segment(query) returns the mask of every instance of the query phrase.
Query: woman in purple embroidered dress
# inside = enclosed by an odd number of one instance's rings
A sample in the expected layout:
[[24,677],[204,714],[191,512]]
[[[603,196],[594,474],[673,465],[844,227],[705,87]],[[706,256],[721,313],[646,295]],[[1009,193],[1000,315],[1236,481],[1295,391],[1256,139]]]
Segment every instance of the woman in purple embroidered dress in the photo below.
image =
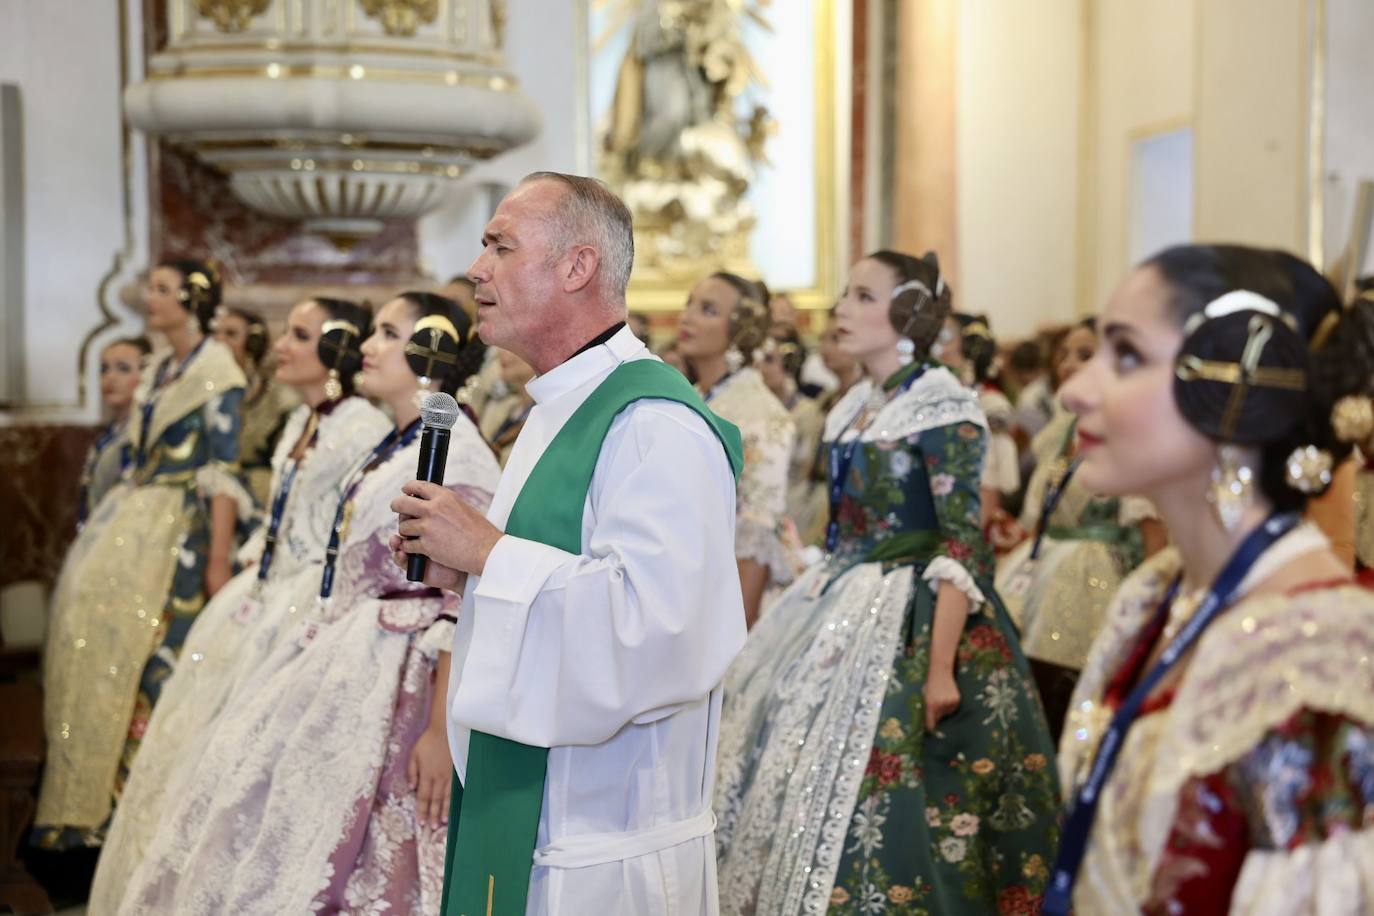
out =
[[[363,389],[388,404],[398,423],[347,486],[338,516],[338,561],[325,574],[321,601],[297,640],[280,647],[232,698],[194,772],[190,775],[123,900],[120,913],[436,913],[441,893],[448,783],[452,765],[443,728],[443,708],[455,602],[412,582],[392,563],[388,542],[396,527],[389,496],[414,476],[419,447],[416,399],[430,382],[411,373],[404,354],[418,329],[465,343],[470,323],[455,303],[432,294],[406,293],[381,308],[364,352]],[[497,462],[469,419],[460,417],[452,432],[444,481],[472,505],[484,510],[500,474]],[[434,382],[451,392],[481,360],[475,341],[459,352],[456,365],[438,364]]]

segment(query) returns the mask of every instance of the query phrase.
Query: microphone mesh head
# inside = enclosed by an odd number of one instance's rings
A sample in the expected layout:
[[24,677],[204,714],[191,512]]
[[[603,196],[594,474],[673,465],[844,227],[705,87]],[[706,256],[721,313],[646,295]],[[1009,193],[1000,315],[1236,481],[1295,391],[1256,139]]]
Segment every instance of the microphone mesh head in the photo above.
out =
[[426,396],[421,406],[420,412],[424,426],[450,429],[455,425],[460,411],[457,401],[449,394],[442,392],[433,392]]

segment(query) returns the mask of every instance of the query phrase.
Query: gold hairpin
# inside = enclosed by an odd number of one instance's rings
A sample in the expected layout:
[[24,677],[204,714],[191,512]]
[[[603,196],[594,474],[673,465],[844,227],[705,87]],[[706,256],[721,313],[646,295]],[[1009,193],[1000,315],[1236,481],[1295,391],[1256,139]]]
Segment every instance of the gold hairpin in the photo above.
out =
[[1302,369],[1259,366],[1259,361],[1274,332],[1272,323],[1266,316],[1257,314],[1249,321],[1249,335],[1239,362],[1228,362],[1205,360],[1190,354],[1181,358],[1175,370],[1176,377],[1185,382],[1203,380],[1229,384],[1233,387],[1223,418],[1221,431],[1224,438],[1228,440],[1234,436],[1245,399],[1251,387],[1263,387],[1299,391],[1306,389],[1306,374]]

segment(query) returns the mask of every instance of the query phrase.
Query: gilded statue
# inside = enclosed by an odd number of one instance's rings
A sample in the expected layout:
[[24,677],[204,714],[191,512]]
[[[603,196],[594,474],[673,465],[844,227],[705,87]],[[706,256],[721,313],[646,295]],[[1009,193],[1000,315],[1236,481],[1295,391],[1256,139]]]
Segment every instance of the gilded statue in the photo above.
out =
[[669,280],[683,279],[699,271],[703,260],[748,271],[748,238],[756,218],[744,197],[764,156],[764,143],[774,126],[765,106],[747,103],[751,89],[767,85],[744,41],[745,20],[768,30],[761,9],[769,0],[617,0],[609,35],[628,25],[631,37],[617,75],[613,101],[600,136],[599,173],[622,194],[635,216],[640,263]]

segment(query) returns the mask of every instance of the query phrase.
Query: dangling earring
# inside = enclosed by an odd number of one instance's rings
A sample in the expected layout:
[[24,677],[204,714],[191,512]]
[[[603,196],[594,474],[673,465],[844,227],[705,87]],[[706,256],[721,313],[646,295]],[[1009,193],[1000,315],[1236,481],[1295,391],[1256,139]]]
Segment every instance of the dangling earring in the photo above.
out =
[[1240,449],[1230,445],[1221,445],[1218,450],[1217,462],[1211,473],[1211,482],[1206,496],[1227,534],[1235,531],[1253,500],[1252,487],[1254,476],[1252,468],[1243,462]]
[[726,352],[724,358],[730,372],[737,372],[744,364],[745,360],[742,351],[736,346],[732,345]]
[[896,344],[896,351],[899,364],[904,367],[909,365],[914,361],[915,347],[914,341],[908,337],[901,337]]
[[414,394],[412,400],[417,409],[423,407],[425,400],[430,393],[429,387],[432,381],[430,377],[426,376],[419,376],[418,381],[419,387]]
[[324,385],[324,393],[326,398],[331,401],[339,401],[343,396],[343,388],[341,382],[339,373],[337,369],[331,368],[329,371],[329,375]]

